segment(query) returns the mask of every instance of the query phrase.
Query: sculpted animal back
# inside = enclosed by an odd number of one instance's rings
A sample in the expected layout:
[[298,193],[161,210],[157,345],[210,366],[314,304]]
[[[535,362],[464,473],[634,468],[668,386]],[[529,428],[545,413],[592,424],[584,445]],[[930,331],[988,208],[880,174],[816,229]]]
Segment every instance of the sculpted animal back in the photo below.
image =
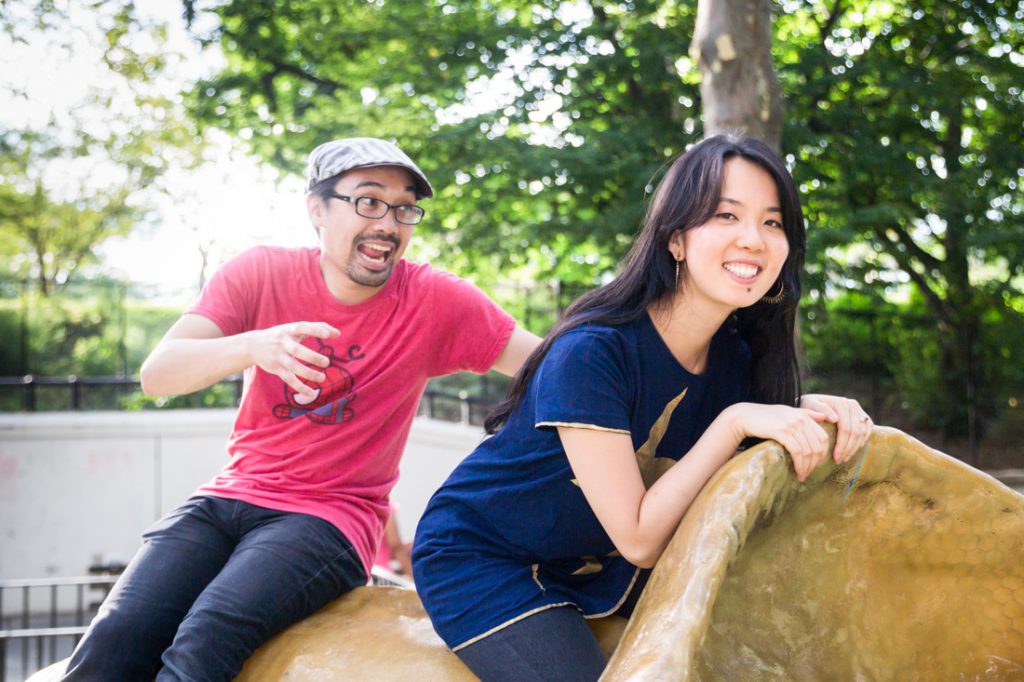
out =
[[264,682],[272,680],[384,680],[418,682],[423,680],[470,681],[477,679],[443,643],[435,633],[413,590],[390,587],[365,587],[356,589],[270,640],[248,660],[236,682]]
[[693,505],[658,564],[602,680],[841,679],[1018,679],[1024,674],[1024,498],[992,478],[893,429],[876,427],[866,452],[842,468],[824,463],[804,485],[795,480],[778,445],[767,442],[736,457],[716,474]]

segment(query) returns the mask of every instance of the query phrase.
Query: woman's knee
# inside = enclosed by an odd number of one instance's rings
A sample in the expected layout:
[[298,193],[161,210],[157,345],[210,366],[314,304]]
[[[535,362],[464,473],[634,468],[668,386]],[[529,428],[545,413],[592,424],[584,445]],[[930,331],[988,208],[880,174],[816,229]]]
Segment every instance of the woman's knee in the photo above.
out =
[[567,682],[592,682],[600,677],[606,662],[598,644],[579,612],[570,607],[557,607],[544,610],[514,623],[456,652],[463,661],[483,682],[521,682],[525,680],[540,682],[555,680]]

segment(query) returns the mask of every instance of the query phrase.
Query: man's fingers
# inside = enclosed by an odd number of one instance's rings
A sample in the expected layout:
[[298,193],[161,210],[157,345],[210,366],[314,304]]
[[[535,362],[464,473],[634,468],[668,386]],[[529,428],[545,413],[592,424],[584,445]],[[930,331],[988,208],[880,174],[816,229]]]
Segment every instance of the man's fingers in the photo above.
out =
[[336,328],[324,322],[296,322],[291,325],[289,332],[300,339],[309,336],[325,339],[335,337],[339,335],[340,331]]
[[299,379],[297,375],[293,373],[280,375],[286,384],[297,392],[311,397],[315,397],[318,390],[311,387]]
[[304,365],[300,365],[300,368],[295,371],[295,374],[304,379],[318,384],[323,382],[326,378],[325,374],[313,368]]
[[291,348],[287,349],[290,355],[299,360],[306,363],[323,368],[328,366],[331,363],[327,357],[297,342],[292,342]]
[[[285,358],[283,363],[285,371],[290,374],[315,383],[321,383],[326,379],[326,375],[317,369],[301,362],[291,356]],[[308,392],[313,392],[317,389],[307,387]]]
[[[295,322],[284,329],[289,336],[284,343],[284,351],[290,356],[304,363],[323,368],[330,364],[329,358],[301,343],[305,337],[330,338],[340,335],[339,330],[323,322]],[[288,369],[299,374],[304,377],[318,382],[324,380],[321,374],[308,375],[289,365]]]

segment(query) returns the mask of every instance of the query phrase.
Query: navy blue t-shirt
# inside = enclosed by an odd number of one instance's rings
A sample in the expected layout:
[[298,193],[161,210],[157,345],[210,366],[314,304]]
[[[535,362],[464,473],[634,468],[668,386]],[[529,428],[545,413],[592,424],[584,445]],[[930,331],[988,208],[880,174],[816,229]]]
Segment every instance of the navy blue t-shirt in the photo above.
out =
[[529,384],[525,395],[500,431],[484,441],[461,463],[433,497],[418,525],[413,553],[416,588],[437,632],[455,650],[544,608],[570,604],[591,618],[616,612],[635,580],[639,569],[622,559],[591,509],[574,477],[556,428],[566,426],[630,434],[646,487],[689,450],[722,409],[747,399],[751,354],[737,333],[723,327],[712,340],[706,371],[698,377],[685,370],[671,353],[646,314],[641,319],[619,326],[581,325],[555,340]]

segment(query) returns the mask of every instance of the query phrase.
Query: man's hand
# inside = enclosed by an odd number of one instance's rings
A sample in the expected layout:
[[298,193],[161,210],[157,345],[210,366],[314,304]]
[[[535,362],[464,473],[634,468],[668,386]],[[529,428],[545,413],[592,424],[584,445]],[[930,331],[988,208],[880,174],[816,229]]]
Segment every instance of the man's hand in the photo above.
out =
[[326,367],[329,360],[321,354],[302,345],[300,341],[309,336],[325,339],[340,335],[338,330],[324,322],[295,322],[225,337],[222,331],[212,320],[197,314],[184,314],[168,331],[143,364],[140,373],[143,390],[148,395],[180,395],[203,389],[227,377],[254,365],[281,378],[293,389],[305,395],[315,394],[315,390],[302,380],[321,382],[326,377],[315,367]]
[[328,357],[303,345],[302,340],[308,337],[324,339],[336,337],[340,334],[339,330],[323,322],[295,322],[246,333],[247,352],[252,364],[269,373],[276,375],[297,392],[314,398],[318,392],[305,381],[317,384],[325,380],[326,375],[315,368],[326,368],[330,361]]

